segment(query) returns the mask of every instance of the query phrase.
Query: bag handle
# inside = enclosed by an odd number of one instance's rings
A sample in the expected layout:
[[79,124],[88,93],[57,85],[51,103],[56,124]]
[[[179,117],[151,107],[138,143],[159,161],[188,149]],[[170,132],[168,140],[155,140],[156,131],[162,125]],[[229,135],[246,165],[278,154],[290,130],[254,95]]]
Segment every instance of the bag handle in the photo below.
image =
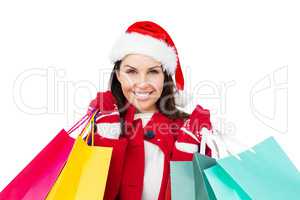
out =
[[88,142],[91,135],[92,137],[92,146],[94,146],[94,129],[95,119],[91,121],[91,129],[89,133],[86,137],[85,140],[86,144],[88,144]]
[[213,134],[211,133],[212,132],[206,129],[202,129],[201,133],[202,135],[200,145],[200,154],[205,155],[206,149],[206,145],[208,145],[211,149],[212,147],[213,152],[217,153],[216,154],[216,157],[219,158],[220,156],[220,152],[219,148],[216,143],[215,140],[210,139],[209,135]]
[[69,134],[71,134],[73,132],[85,122],[89,119],[90,116],[91,118],[92,112],[93,114],[96,109],[95,107],[90,113],[89,115],[88,113],[86,114],[78,121],[66,132]]
[[69,134],[71,134],[73,132],[79,127],[87,120],[89,115],[87,114],[85,115],[71,127],[67,132]]
[[[220,158],[220,153],[219,148],[216,141],[217,137],[223,143],[221,143],[224,147],[225,150],[227,154],[235,157],[239,160],[241,160],[241,159],[236,153],[232,152],[225,141],[224,136],[226,134],[220,133],[222,132],[214,128],[210,130],[212,131],[204,131],[202,134],[202,139],[200,149],[200,153],[205,154],[206,146],[206,145],[210,147],[211,148],[213,147],[215,150],[217,154],[216,158]],[[228,139],[237,144],[243,147],[245,147],[250,151],[253,153],[256,153],[254,149],[248,145],[246,145],[239,140],[228,135],[226,135],[226,139]]]
[[92,125],[90,133],[89,132],[85,139],[85,142],[88,143],[88,139],[90,134],[92,135],[92,145],[94,145],[94,121],[95,117],[98,112],[99,111],[95,109],[91,115],[90,115],[89,119],[86,124],[84,129],[83,129],[79,135],[79,137],[82,137],[83,135],[90,126]]

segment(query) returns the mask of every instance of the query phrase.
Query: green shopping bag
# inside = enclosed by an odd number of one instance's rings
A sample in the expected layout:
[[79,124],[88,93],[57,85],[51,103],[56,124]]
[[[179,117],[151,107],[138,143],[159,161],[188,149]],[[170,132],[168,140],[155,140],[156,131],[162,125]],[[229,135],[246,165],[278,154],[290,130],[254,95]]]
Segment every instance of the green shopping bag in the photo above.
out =
[[203,170],[212,166],[216,164],[215,159],[196,153],[195,152],[193,161],[171,161],[171,194],[172,200],[181,200],[185,199],[194,200],[216,200],[213,192],[206,178],[203,174]]
[[191,200],[195,200],[195,188],[193,167],[193,163],[189,161],[171,161],[170,164],[171,184],[171,199],[174,200],[184,200],[188,199]]
[[213,166],[216,165],[216,161],[214,158],[208,157],[198,153],[195,153],[193,159],[193,164],[195,187],[195,199],[198,200],[216,200],[215,194],[214,193],[208,181],[203,172],[204,170]]
[[[216,198],[213,191],[204,175],[203,170],[215,165],[217,161],[213,158],[205,156],[206,140],[207,137],[205,133],[202,136],[202,141],[205,145],[200,145],[200,153],[194,153],[193,161],[171,161],[170,164],[171,172],[170,170],[171,178],[171,196],[172,200],[183,200],[187,199],[192,200],[216,200]],[[219,150],[216,143],[212,142],[210,146],[213,147],[212,149],[217,157],[219,157]]]
[[234,182],[231,178],[220,166],[216,165],[206,170],[204,170],[205,177],[214,192],[216,199],[221,200],[251,200],[251,199],[248,195],[238,184]]
[[270,137],[252,148],[254,152],[249,150],[243,152],[238,155],[240,159],[236,158],[235,156],[231,156],[218,160],[217,161],[217,165],[203,171],[215,194],[217,199],[227,200],[232,200],[232,196],[236,199],[273,200],[280,200],[284,199],[295,200],[299,199],[300,195],[300,173],[292,163],[284,152],[277,143],[274,138]]

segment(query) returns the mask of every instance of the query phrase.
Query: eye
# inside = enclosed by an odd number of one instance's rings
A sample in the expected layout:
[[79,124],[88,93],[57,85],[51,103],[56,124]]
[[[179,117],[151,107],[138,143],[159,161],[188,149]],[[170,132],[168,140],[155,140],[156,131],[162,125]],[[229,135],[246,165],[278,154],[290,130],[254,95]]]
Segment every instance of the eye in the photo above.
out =
[[135,73],[136,73],[136,71],[131,69],[127,70],[126,69],[126,73],[132,73],[130,74]]
[[152,71],[148,71],[153,74],[158,74],[159,73],[158,70],[150,70]]

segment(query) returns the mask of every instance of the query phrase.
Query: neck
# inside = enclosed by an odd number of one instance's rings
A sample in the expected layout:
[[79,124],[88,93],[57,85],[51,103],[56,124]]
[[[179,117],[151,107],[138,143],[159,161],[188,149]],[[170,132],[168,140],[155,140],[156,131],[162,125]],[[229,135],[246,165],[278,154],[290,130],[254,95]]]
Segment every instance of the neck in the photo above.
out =
[[134,113],[153,113],[159,110],[156,108],[155,109],[147,110],[142,110],[136,109],[136,112]]

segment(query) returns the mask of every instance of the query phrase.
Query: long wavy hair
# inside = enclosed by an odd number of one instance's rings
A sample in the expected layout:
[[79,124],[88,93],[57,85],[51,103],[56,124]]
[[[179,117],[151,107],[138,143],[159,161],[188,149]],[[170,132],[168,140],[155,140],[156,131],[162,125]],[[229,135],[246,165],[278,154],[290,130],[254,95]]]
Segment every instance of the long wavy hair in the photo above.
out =
[[[161,95],[159,99],[157,100],[156,105],[159,111],[160,112],[166,116],[171,119],[180,119],[178,118],[187,119],[189,116],[189,114],[184,112],[180,110],[176,107],[175,100],[174,91],[175,87],[172,76],[167,73],[165,69],[164,72],[164,79],[163,90]],[[111,73],[110,77],[109,86],[111,91],[117,102],[118,107],[120,114],[121,119],[123,122],[126,111],[127,105],[128,107],[128,102],[122,91],[121,84],[117,78],[116,72],[120,70],[120,68],[122,60],[118,60],[120,61],[115,62],[114,67]]]

